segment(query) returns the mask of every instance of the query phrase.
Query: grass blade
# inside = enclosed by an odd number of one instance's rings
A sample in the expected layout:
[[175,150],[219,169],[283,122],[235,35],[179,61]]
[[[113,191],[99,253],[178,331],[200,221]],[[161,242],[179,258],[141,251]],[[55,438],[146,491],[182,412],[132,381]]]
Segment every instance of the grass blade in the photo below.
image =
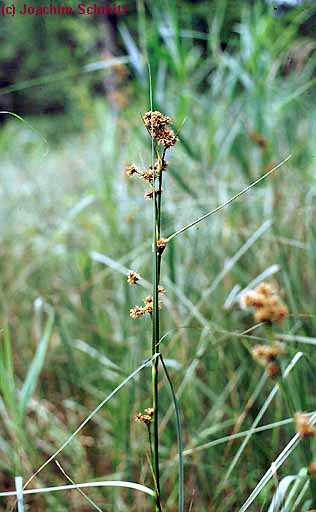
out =
[[50,308],[49,315],[43,335],[39,341],[37,349],[23,385],[21,391],[19,406],[19,413],[22,418],[25,413],[28,403],[31,397],[34,392],[38,382],[39,377],[43,367],[49,341],[52,331],[54,323],[54,312],[52,308]]
[[[33,489],[23,490],[23,495],[37,494],[44,493],[48,493],[63,490],[69,490],[81,488],[109,487],[116,487],[134,489],[154,497],[155,495],[153,490],[141,484],[136,483],[132,482],[122,481],[99,481],[95,482],[90,482],[78,483],[69,485],[49,487],[43,488],[37,488]],[[0,497],[16,496],[16,491],[8,491],[6,492],[1,492]]]

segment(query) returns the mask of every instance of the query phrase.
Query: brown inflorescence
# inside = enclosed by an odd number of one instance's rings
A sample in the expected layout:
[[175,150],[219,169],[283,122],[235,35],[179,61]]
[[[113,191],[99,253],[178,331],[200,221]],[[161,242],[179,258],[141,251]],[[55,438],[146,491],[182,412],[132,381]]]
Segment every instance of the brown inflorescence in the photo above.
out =
[[166,292],[165,291],[164,286],[163,288],[160,284],[158,287],[158,293],[162,295]]
[[139,413],[136,415],[135,420],[135,421],[145,423],[146,425],[150,425],[153,419],[154,413],[154,409],[152,408],[146,408],[144,412],[145,412],[145,414]]
[[166,247],[167,243],[167,239],[162,238],[158,240],[157,241],[157,250],[158,254],[162,254]]
[[285,345],[278,342],[272,345],[258,345],[253,348],[252,353],[253,358],[260,364],[266,368],[267,375],[272,378],[275,378],[280,375],[281,369],[278,360],[279,357],[285,354],[286,350]]
[[312,462],[308,467],[308,471],[309,475],[314,476],[316,476],[316,463],[314,462]]
[[146,312],[144,308],[143,307],[135,306],[135,307],[130,309],[130,314],[131,318],[136,319],[142,317]]
[[[161,166],[162,171],[166,171],[166,170],[168,167],[168,163],[164,158],[161,162],[160,166]],[[156,161],[156,163],[155,166],[157,163]]]
[[147,111],[143,116],[143,120],[146,127],[150,133],[153,137],[154,138],[156,138],[160,130],[171,123],[171,118],[168,116],[163,115],[160,111]]
[[[148,191],[144,194],[144,196],[146,200],[150,200],[153,199],[154,193],[154,189],[152,189]],[[161,190],[156,189],[158,190],[155,190],[155,194],[157,195],[163,192],[162,188]]]
[[272,345],[258,345],[253,348],[252,353],[254,359],[264,366],[271,362],[275,361],[279,356],[285,354],[285,345],[278,342]]
[[144,308],[147,313],[152,314],[153,310],[153,297],[151,296],[147,296],[144,300],[145,306]]
[[131,164],[125,168],[125,172],[126,176],[130,177],[137,173],[138,173],[138,169],[135,163]]
[[296,430],[298,434],[302,437],[305,437],[312,436],[316,435],[316,427],[310,424],[309,419],[309,418],[306,414],[299,412],[297,412],[294,417],[295,421]]
[[128,274],[127,280],[129,285],[135,285],[140,279],[140,275],[133,271],[130,271]]
[[267,283],[262,283],[254,290],[250,290],[244,293],[241,298],[240,302],[242,309],[251,308],[255,309],[254,315],[255,322],[270,322],[281,321],[288,315],[288,309],[283,303],[276,289]]
[[135,418],[135,421],[144,423],[148,425],[149,424],[152,422],[152,417],[150,415],[138,413]]
[[141,175],[145,180],[146,181],[150,183],[153,183],[154,175],[154,171],[151,169],[147,169],[143,171],[142,170]]
[[152,138],[165,148],[167,149],[173,146],[177,143],[177,138],[172,129],[167,127],[171,122],[171,118],[162,114],[161,112],[157,111],[149,111],[144,114],[143,119],[145,125]]
[[269,377],[273,379],[278,377],[281,373],[281,368],[278,362],[276,361],[269,363],[266,368],[266,372],[268,376]]
[[172,147],[176,144],[178,139],[172,130],[168,128],[164,128],[159,135],[157,139],[158,143],[168,149]]
[[154,165],[149,165],[148,169],[143,170],[140,174],[140,176],[148,182],[152,184],[153,184],[154,178],[158,177],[160,175],[161,171],[165,171],[168,166],[168,162],[164,159],[159,160],[161,161],[156,161]]
[[[145,311],[151,314],[153,311],[153,297],[150,295],[144,299],[145,308],[144,306]],[[162,305],[161,301],[158,301],[158,306],[160,310],[162,306]]]
[[[135,306],[134,308],[130,309],[130,316],[135,319],[138,318],[142,317],[146,313],[152,314],[153,312],[153,296],[149,295],[145,297],[144,302],[145,305],[143,307]],[[161,309],[162,305],[162,303],[159,299],[158,304],[159,309]],[[164,292],[163,288],[162,290],[158,291],[158,293],[162,295]]]

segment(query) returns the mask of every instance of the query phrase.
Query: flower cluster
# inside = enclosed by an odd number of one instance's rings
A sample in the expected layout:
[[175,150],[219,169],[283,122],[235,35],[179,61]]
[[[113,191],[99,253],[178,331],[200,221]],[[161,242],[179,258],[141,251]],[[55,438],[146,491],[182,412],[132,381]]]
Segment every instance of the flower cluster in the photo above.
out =
[[154,188],[154,181],[159,175],[161,171],[166,170],[168,165],[164,158],[160,162],[156,162],[153,167],[151,164],[146,170],[140,171],[139,170],[135,163],[128,165],[125,169],[125,176],[130,177],[137,175],[142,178],[152,186],[144,195],[145,199],[149,200],[153,199],[154,191],[157,196],[164,191],[161,189]]
[[309,419],[309,418],[306,414],[299,412],[297,413],[296,413],[294,417],[296,429],[297,433],[302,437],[315,436],[316,434],[316,426],[310,424]]
[[133,271],[130,271],[128,274],[127,280],[129,285],[135,285],[140,279],[140,275]]
[[157,189],[155,191],[152,187],[151,189],[145,192],[144,196],[146,200],[150,200],[153,199],[154,195],[154,192],[157,195],[161,194],[163,192],[162,188],[161,190]]
[[139,173],[136,164],[133,163],[133,164],[128,165],[125,169],[125,173],[127,177],[130,177],[134,175]]
[[144,114],[143,119],[145,126],[152,137],[156,141],[165,148],[167,149],[175,145],[177,141],[177,138],[174,133],[173,130],[167,127],[171,122],[171,118],[162,114],[161,112],[157,111],[150,111]]
[[253,358],[260,364],[266,368],[266,371],[269,377],[273,378],[278,376],[281,371],[280,366],[278,360],[279,357],[285,354],[286,350],[284,344],[278,342],[272,345],[258,345],[253,348],[252,353]]
[[150,425],[153,419],[154,413],[154,409],[152,408],[146,408],[144,412],[145,412],[145,414],[139,413],[136,415],[135,420],[137,422],[141,422],[147,424],[145,425]]
[[168,241],[166,239],[160,238],[162,239],[157,240],[157,250],[158,254],[162,254],[166,247]]
[[[152,314],[153,310],[153,297],[150,295],[145,297],[144,302],[144,306],[140,307],[141,306],[134,306],[136,307],[130,309],[130,315],[134,320],[143,316],[147,313]],[[160,296],[163,295],[164,291],[165,291],[163,287],[159,286],[158,288],[158,292]],[[159,301],[158,306],[161,310],[162,305],[161,301]]]
[[150,184],[150,189],[144,194],[145,200],[153,200],[154,194],[159,195],[164,191],[160,188],[155,188],[155,179],[161,175],[161,172],[166,170],[168,166],[168,163],[165,158],[165,151],[176,144],[178,140],[172,129],[167,126],[172,122],[170,117],[164,115],[158,111],[150,111],[144,114],[143,119],[144,125],[155,142],[157,144],[162,146],[163,150],[161,156],[157,151],[157,160],[153,165],[149,165],[147,169],[140,171],[135,163],[128,165],[125,169],[125,175],[130,178],[136,174]]
[[[152,314],[154,307],[154,301],[152,295],[147,295],[144,300],[144,306],[135,306],[134,308],[130,309],[129,315],[133,318],[139,318],[147,313]],[[158,287],[158,292],[161,297],[165,292],[165,289],[161,286]],[[161,299],[158,303],[158,307],[161,309],[162,306]]]
[[267,283],[262,283],[254,290],[249,290],[242,295],[240,303],[243,309],[252,308],[255,310],[254,315],[255,322],[268,322],[281,321],[288,315],[288,309],[283,303],[276,289]]

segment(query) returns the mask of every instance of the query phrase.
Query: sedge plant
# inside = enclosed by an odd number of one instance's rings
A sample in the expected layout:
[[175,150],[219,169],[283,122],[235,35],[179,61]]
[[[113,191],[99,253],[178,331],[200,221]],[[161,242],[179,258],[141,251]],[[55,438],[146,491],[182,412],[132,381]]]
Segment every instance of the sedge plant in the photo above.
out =
[[[161,307],[161,302],[160,298],[165,291],[160,285],[161,263],[162,257],[167,241],[161,237],[161,221],[162,205],[161,198],[163,190],[163,174],[167,168],[166,151],[176,144],[177,138],[170,126],[171,118],[157,111],[148,111],[143,117],[144,124],[152,140],[152,164],[145,170],[140,173],[134,163],[125,170],[128,176],[138,175],[148,183],[150,188],[145,194],[145,198],[153,201],[153,283],[152,296],[147,296],[142,307],[136,306],[130,310],[131,318],[139,318],[148,313],[152,320],[152,356],[159,350],[160,326],[159,311]],[[136,419],[146,424],[148,429],[156,496],[157,509],[161,511],[160,486],[159,450],[158,413],[159,409],[158,376],[159,359],[157,357],[152,364],[152,407],[145,410],[145,414],[139,414]],[[128,275],[128,284],[136,284],[139,278],[138,274],[132,271]],[[153,427],[153,436],[151,432],[151,423]]]

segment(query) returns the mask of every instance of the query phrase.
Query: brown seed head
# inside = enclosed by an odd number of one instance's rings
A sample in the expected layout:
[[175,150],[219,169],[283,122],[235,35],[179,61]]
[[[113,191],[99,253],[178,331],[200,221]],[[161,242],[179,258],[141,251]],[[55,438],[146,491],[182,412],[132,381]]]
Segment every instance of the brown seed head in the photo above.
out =
[[127,280],[129,285],[135,285],[140,279],[140,275],[133,271],[130,271],[128,274]]
[[285,354],[286,352],[286,347],[284,343],[277,342],[270,346],[269,349],[269,359],[272,360],[273,360],[280,356]]
[[[144,300],[145,307],[144,308],[145,312],[152,314],[154,305],[153,301],[153,297],[151,296],[147,296]],[[162,306],[162,305],[161,301],[158,301],[158,306],[160,310]]]
[[154,171],[156,176],[159,176],[160,172],[161,171],[165,171],[168,167],[168,162],[164,159],[157,161],[154,164],[154,166],[150,165],[149,168],[149,170],[153,170]]
[[241,307],[244,309],[250,307],[255,309],[254,316],[256,322],[271,322],[283,320],[288,313],[287,307],[282,302],[277,290],[267,283],[262,283],[254,290],[250,290],[243,294],[240,301]]
[[175,145],[177,141],[177,138],[174,133],[171,129],[166,127],[171,123],[171,118],[162,114],[161,112],[157,111],[149,111],[143,115],[143,120],[146,127],[153,139],[157,140],[159,144],[163,146],[167,149]]
[[137,422],[141,422],[147,424],[145,425],[150,425],[152,421],[152,416],[148,414],[146,414],[138,413],[135,418],[136,423]]
[[130,309],[130,316],[134,319],[142,317],[146,312],[146,309],[142,307],[136,306],[135,307]]
[[267,374],[270,378],[274,378],[278,377],[281,373],[281,369],[279,365],[276,361],[269,363],[266,369]]
[[276,361],[278,357],[284,354],[286,350],[284,344],[278,342],[272,345],[258,345],[253,348],[252,353],[253,358],[260,364],[267,368],[267,372],[271,377],[274,370],[277,376],[280,372],[280,368],[279,365]]
[[153,199],[153,194],[154,194],[153,190],[148,190],[150,191],[146,191],[146,194],[145,192],[144,196],[146,200],[150,200]]
[[314,462],[312,462],[308,467],[308,473],[312,476],[316,476],[316,463]]
[[256,345],[252,350],[252,355],[255,361],[256,361],[261,364],[261,365],[266,366],[268,359],[267,353],[268,351],[268,347],[264,345]]
[[244,309],[251,307],[256,308],[260,308],[264,306],[265,304],[265,297],[259,293],[255,291],[251,290],[243,294],[240,300],[241,304],[241,307]]
[[154,409],[150,407],[151,408],[146,408],[145,411],[146,414],[152,417],[153,417],[154,413]]
[[152,183],[154,178],[154,173],[150,168],[149,170],[145,170],[141,172],[141,175],[147,182]]
[[147,313],[152,314],[153,310],[153,297],[151,296],[147,296],[144,300],[145,307],[144,308]]
[[149,131],[153,130],[153,132],[157,132],[158,131],[162,128],[171,123],[171,118],[162,114],[161,112],[157,111],[149,111],[144,114],[143,119],[144,123],[146,127]]
[[276,293],[276,290],[269,284],[265,282],[263,282],[256,288],[256,292],[263,295],[267,297],[270,297]]
[[172,147],[176,144],[178,140],[172,129],[166,128],[164,128],[164,129],[160,131],[157,137],[158,143],[167,149]]
[[309,419],[307,415],[300,412],[299,412],[294,415],[296,429],[297,433],[302,437],[305,437],[315,435],[315,426],[314,426],[309,423]]
[[[144,195],[145,199],[148,200],[149,200],[153,199],[154,191],[152,188],[151,190],[147,191]],[[155,190],[156,195],[160,194],[160,190]],[[163,192],[162,188],[161,191],[162,192]]]
[[272,320],[273,313],[270,308],[266,307],[261,307],[263,308],[259,308],[254,312],[254,316],[255,322],[259,323],[264,322],[271,322]]
[[138,173],[138,169],[136,165],[133,163],[126,167],[125,172],[126,176],[130,177],[137,173]]
[[273,310],[272,320],[275,321],[279,322],[283,320],[288,314],[288,310],[286,306],[282,305],[280,305]]
[[158,240],[157,241],[157,250],[158,254],[162,254],[166,247],[167,243],[167,239],[162,238]]
[[164,159],[163,158],[161,165],[162,170],[166,170],[168,167],[168,162]]

